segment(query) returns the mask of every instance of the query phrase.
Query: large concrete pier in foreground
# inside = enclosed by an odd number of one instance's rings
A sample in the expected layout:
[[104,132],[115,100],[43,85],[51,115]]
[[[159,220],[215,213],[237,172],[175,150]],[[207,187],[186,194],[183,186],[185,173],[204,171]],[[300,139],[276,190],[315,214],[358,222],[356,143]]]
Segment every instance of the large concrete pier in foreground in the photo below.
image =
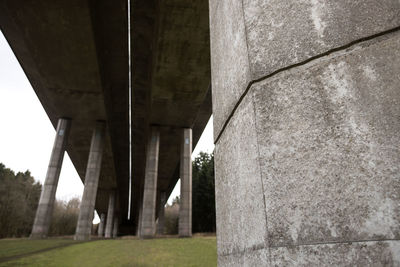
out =
[[391,0],[377,1],[210,1],[210,22],[215,154],[218,257],[219,266],[400,266],[400,74],[400,2]]

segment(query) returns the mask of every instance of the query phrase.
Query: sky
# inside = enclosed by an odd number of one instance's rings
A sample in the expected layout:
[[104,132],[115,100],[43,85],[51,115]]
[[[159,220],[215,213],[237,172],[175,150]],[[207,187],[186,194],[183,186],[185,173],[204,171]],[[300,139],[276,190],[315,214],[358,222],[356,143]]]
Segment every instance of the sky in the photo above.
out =
[[[49,119],[15,56],[0,30],[0,163],[16,172],[24,172],[28,169],[34,178],[43,184],[46,174],[55,135],[55,131]],[[83,192],[83,185],[67,153],[66,152],[64,159],[56,195],[56,198],[67,201],[74,197],[81,197]],[[201,151],[210,153],[214,150],[213,140],[212,117],[211,117],[199,141],[192,154],[192,158],[196,157]],[[178,182],[169,199],[168,204],[180,193],[180,183]],[[98,221],[97,215],[95,221]]]

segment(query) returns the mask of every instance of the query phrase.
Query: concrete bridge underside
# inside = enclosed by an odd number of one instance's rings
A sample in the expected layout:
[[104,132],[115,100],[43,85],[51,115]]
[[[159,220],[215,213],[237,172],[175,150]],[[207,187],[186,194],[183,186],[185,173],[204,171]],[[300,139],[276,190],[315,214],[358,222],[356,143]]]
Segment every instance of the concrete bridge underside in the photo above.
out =
[[0,22],[1,30],[12,48],[52,123],[56,128],[58,117],[70,118],[72,123],[68,142],[67,151],[82,180],[84,180],[92,133],[96,121],[105,121],[107,125],[104,150],[95,208],[99,214],[107,212],[110,191],[114,189],[118,192],[117,206],[121,233],[134,234],[138,223],[141,200],[143,196],[146,150],[150,126],[159,126],[160,136],[157,206],[159,202],[160,191],[170,194],[179,177],[180,137],[183,128],[193,128],[193,146],[195,146],[211,114],[208,6],[207,1],[152,1],[146,0],[132,1],[131,17],[132,21],[132,123],[133,127],[132,192],[132,219],[127,221],[129,187],[128,70],[128,36],[127,1],[60,1],[44,0],[23,2],[2,0],[0,4]]

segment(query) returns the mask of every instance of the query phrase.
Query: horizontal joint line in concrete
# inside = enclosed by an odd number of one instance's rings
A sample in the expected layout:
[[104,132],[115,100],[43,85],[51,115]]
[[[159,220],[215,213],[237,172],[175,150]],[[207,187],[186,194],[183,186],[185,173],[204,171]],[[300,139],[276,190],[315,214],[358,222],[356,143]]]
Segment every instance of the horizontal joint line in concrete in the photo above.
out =
[[240,251],[236,250],[231,251],[233,252],[227,253],[223,253],[219,255],[222,256],[226,256],[238,254],[244,254],[250,252],[257,251],[262,249],[277,248],[289,248],[307,246],[329,245],[340,244],[346,244],[350,245],[353,243],[364,243],[375,242],[396,241],[400,241],[400,239],[368,239],[366,240],[360,240],[338,241],[315,242],[296,244],[274,245],[269,246],[261,244],[255,245],[249,248]]
[[222,128],[218,134],[217,138],[215,139],[214,144],[217,144],[222,135],[231,119],[235,113],[240,104],[249,91],[252,85],[256,83],[270,78],[282,72],[304,65],[310,62],[343,50],[350,48],[350,47],[360,43],[374,39],[387,34],[393,33],[400,30],[400,26],[369,36],[358,39],[351,42],[342,46],[337,47],[315,56],[309,58],[301,62],[284,67],[277,70],[269,74],[255,80],[250,81],[245,90],[235,105],[228,117],[225,121]]

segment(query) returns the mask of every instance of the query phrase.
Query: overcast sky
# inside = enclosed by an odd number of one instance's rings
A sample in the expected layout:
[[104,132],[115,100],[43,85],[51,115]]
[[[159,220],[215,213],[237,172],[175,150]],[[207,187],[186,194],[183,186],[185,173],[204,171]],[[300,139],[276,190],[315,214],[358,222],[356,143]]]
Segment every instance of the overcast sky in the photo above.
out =
[[[0,148],[0,162],[16,172],[29,170],[34,178],[43,184],[45,177],[55,135],[55,130],[52,125],[22,69],[3,35],[0,30]],[[67,154],[65,155],[56,196],[59,199],[68,200],[74,197],[81,197],[83,190],[83,185]],[[214,150],[213,142],[212,117],[207,125],[199,142],[192,154],[193,159],[201,150],[210,153]],[[180,187],[178,183],[173,192],[169,201],[177,195],[179,195]]]

